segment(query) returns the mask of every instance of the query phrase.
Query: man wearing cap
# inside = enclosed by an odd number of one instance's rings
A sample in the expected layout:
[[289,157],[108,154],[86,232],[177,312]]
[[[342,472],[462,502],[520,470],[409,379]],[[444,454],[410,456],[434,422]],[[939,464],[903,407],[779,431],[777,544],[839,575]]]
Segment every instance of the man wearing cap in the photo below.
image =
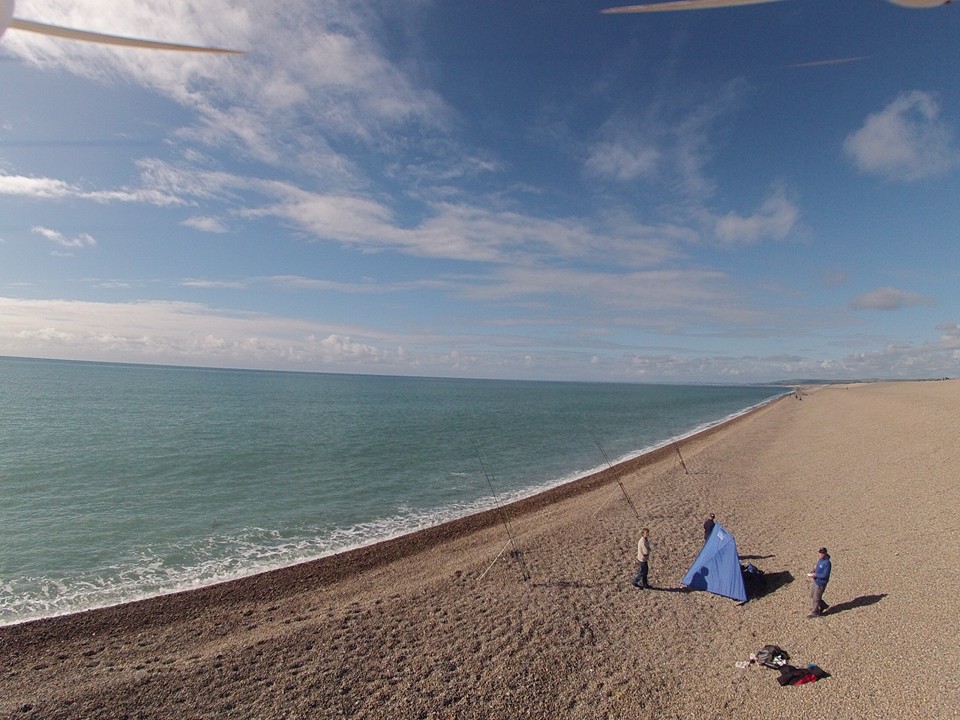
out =
[[818,617],[824,613],[829,606],[822,598],[825,589],[829,581],[832,568],[831,559],[826,547],[821,547],[818,551],[818,560],[812,572],[808,573],[808,577],[812,579],[811,590],[812,609],[809,618]]

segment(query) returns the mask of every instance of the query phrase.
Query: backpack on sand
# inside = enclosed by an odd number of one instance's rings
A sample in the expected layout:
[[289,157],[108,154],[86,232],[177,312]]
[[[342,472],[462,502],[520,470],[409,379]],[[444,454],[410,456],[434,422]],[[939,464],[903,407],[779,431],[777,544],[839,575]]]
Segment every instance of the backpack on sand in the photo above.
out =
[[757,663],[770,668],[778,668],[786,664],[789,660],[789,654],[779,646],[767,644],[755,653]]

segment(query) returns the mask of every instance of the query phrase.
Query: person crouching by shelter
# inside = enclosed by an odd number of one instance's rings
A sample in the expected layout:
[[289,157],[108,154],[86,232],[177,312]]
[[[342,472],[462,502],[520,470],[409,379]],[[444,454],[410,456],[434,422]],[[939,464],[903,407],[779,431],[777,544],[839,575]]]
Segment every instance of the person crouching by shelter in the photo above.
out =
[[808,573],[808,577],[812,579],[811,588],[811,598],[812,602],[811,613],[807,616],[811,618],[818,617],[824,613],[829,606],[823,599],[823,593],[829,581],[832,569],[832,565],[830,556],[826,547],[821,547],[818,552],[818,560],[812,572]]
[[648,581],[649,558],[651,550],[651,545],[649,539],[649,528],[643,528],[639,539],[637,557],[639,564],[638,573],[630,583],[635,587],[645,589],[650,588]]

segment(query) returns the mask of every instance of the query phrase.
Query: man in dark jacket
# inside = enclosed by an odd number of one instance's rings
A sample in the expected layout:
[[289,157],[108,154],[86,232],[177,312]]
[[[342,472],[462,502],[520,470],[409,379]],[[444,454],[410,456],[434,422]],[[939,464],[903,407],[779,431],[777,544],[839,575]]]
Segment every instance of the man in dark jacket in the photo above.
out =
[[704,529],[704,544],[708,540],[713,529],[715,525],[715,514],[711,513],[705,521],[703,525]]
[[808,573],[808,577],[812,579],[811,588],[811,594],[812,606],[810,615],[807,616],[811,618],[820,616],[826,611],[829,606],[823,599],[823,593],[829,581],[832,568],[831,559],[826,547],[821,547],[818,552],[818,560],[812,572]]

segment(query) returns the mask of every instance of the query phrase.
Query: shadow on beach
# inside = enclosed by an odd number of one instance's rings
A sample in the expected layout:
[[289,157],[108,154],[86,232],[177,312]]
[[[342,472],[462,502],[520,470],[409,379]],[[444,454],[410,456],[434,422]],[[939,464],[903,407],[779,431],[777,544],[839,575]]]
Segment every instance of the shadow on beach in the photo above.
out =
[[788,584],[794,581],[794,576],[788,571],[767,572],[759,580],[745,583],[747,593],[749,600],[755,600],[773,593]]
[[833,615],[842,612],[875,604],[887,596],[886,592],[880,594],[860,596],[852,600],[840,603],[830,606],[828,610],[823,614],[828,615]]

